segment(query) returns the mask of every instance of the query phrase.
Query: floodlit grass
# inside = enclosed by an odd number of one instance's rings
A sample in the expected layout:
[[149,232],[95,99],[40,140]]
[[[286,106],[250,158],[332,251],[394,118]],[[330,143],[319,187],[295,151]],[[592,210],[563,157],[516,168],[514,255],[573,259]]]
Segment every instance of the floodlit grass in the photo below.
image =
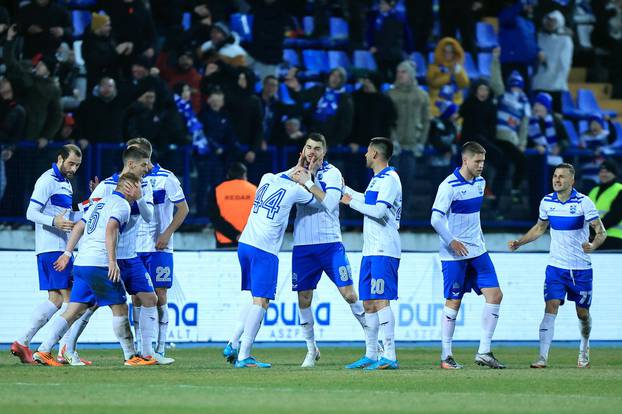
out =
[[577,350],[566,348],[552,349],[549,369],[537,370],[527,368],[536,355],[536,349],[502,347],[494,354],[510,367],[505,370],[491,370],[475,366],[472,362],[474,348],[456,348],[455,357],[467,367],[461,371],[445,371],[438,368],[438,348],[419,348],[397,349],[402,369],[398,371],[367,372],[345,370],[343,366],[361,356],[361,348],[321,348],[322,358],[315,369],[305,370],[298,367],[305,355],[305,348],[259,348],[254,351],[259,360],[274,363],[273,369],[234,369],[223,361],[219,348],[176,349],[167,353],[178,360],[173,366],[123,367],[120,350],[85,349],[82,353],[96,364],[91,367],[64,367],[58,368],[22,365],[5,350],[0,357],[0,413],[82,413],[86,414],[107,413],[281,413],[399,413],[403,412],[442,413],[446,412],[473,413],[547,413],[559,412],[584,413],[618,413],[622,403],[622,353],[619,348],[596,348],[592,350],[592,369],[576,369]]

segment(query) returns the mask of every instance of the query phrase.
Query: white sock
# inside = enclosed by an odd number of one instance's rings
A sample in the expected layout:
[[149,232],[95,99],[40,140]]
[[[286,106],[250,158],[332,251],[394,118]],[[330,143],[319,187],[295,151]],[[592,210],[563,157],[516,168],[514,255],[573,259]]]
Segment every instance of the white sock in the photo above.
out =
[[441,360],[445,360],[449,356],[453,356],[452,351],[452,342],[455,329],[456,319],[459,311],[451,308],[447,306],[444,306],[442,314],[441,327],[441,333],[442,347]]
[[580,319],[579,322],[581,336],[580,349],[581,352],[587,352],[589,348],[589,338],[591,331],[591,327],[592,319],[590,314],[586,321]]
[[242,361],[250,356],[253,343],[259,330],[266,311],[262,306],[254,304],[249,307],[243,333],[241,337],[240,349],[238,355],[238,360]]
[[554,336],[554,331],[556,314],[545,313],[541,322],[539,330],[540,348],[540,355],[546,359],[548,359],[549,350]]
[[134,330],[134,337],[136,341],[136,350],[138,354],[142,355],[142,338],[140,328],[140,322],[141,306],[133,306],[132,316],[133,320]]
[[309,352],[315,352],[316,343],[314,337],[314,321],[313,312],[311,307],[303,309],[299,307],[300,313],[299,315],[300,323],[307,346]]
[[395,334],[395,320],[394,315],[390,306],[387,306],[377,312],[379,324],[383,329],[384,337],[383,346],[384,344],[384,357],[393,361],[397,360],[396,355],[395,342],[394,338]]
[[142,355],[147,356],[153,356],[154,352],[153,347],[153,340],[155,336],[155,332],[157,323],[157,310],[156,306],[149,307],[143,306],[142,305],[140,313],[140,331],[142,339]]
[[485,303],[483,309],[481,322],[482,330],[478,353],[487,353],[491,352],[491,342],[499,318],[500,304],[493,304]]
[[128,316],[113,316],[113,330],[122,348],[124,355],[124,359],[128,360],[133,357],[136,353],[134,345],[134,339],[131,331]]
[[83,315],[72,324],[70,328],[61,340],[59,351],[62,349],[62,344],[66,345],[66,349],[67,353],[71,354],[75,351],[77,342],[80,335],[82,334],[95,310],[92,308],[87,308]]
[[358,301],[352,304],[350,304],[351,310],[353,314],[357,320],[361,325],[364,330],[366,326],[365,316],[365,312],[363,306],[362,301]]
[[23,336],[18,339],[19,343],[26,346],[29,346],[30,342],[34,336],[50,319],[59,309],[55,304],[48,300],[46,300],[38,305],[33,311],[29,328]]
[[365,329],[366,337],[365,341],[366,343],[366,357],[376,361],[378,357],[378,342],[379,320],[378,313],[367,313],[366,311],[365,315],[366,331]]
[[242,335],[248,313],[251,308],[252,304],[246,304],[242,306],[238,318],[230,339],[229,341],[234,349],[238,349],[239,347],[240,338]]
[[158,307],[158,318],[159,324],[158,339],[158,343],[156,352],[160,354],[164,355],[165,352],[169,321],[168,304],[165,304]]
[[38,352],[50,352],[54,346],[67,331],[70,328],[67,322],[63,317],[58,317],[52,322],[51,327],[51,332],[47,338],[42,343],[38,348]]

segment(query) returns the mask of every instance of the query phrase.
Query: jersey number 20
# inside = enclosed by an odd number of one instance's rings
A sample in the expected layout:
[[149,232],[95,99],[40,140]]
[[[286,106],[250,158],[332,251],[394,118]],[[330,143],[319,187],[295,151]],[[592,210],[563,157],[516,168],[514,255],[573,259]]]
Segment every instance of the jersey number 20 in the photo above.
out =
[[257,190],[256,196],[253,205],[253,213],[258,213],[259,209],[262,208],[267,210],[267,218],[273,219],[280,209],[280,204],[286,192],[286,190],[282,188],[278,190],[269,196],[264,200],[264,196],[270,184],[265,184]]

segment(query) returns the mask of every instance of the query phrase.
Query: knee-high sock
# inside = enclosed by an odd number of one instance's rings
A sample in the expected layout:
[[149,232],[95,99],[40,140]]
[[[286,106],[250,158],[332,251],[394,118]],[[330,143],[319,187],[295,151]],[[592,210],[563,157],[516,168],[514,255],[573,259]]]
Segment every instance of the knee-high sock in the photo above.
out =
[[478,353],[486,353],[491,352],[491,342],[499,318],[500,304],[493,304],[485,303],[482,313],[481,327],[482,329],[480,343]]
[[301,328],[303,332],[307,347],[309,352],[314,352],[316,345],[314,337],[314,319],[313,312],[311,307],[303,309],[301,307],[299,316]]
[[142,338],[140,328],[140,322],[141,306],[133,306],[132,316],[134,328],[134,337],[136,341],[136,349],[138,354],[142,354]]
[[242,335],[246,321],[247,316],[252,304],[244,304],[241,309],[233,331],[229,341],[234,349],[238,349],[239,347],[240,338]]
[[241,337],[240,349],[238,356],[238,360],[243,360],[250,357],[253,343],[259,330],[266,311],[262,306],[254,304],[249,309],[247,315],[243,333]]
[[140,330],[142,341],[142,355],[147,356],[153,356],[154,352],[153,347],[153,340],[154,340],[157,323],[157,307],[155,306],[150,307],[142,306],[140,313]]
[[541,322],[539,330],[540,348],[540,356],[544,358],[544,359],[548,359],[549,351],[554,335],[555,320],[556,316],[555,314],[545,313]]
[[41,329],[59,309],[54,303],[48,300],[46,300],[39,304],[34,310],[31,316],[30,324],[26,332],[18,340],[18,342],[28,347],[35,334]]
[[378,313],[365,313],[366,331],[366,352],[365,356],[373,360],[377,360],[378,356],[378,342],[379,320]]
[[165,305],[158,306],[158,316],[159,326],[157,346],[156,352],[161,354],[165,353],[166,344],[168,329],[169,319],[168,308],[168,304],[163,304]]
[[441,333],[442,347],[441,360],[445,360],[448,356],[452,356],[452,342],[455,329],[456,319],[458,314],[458,310],[453,309],[447,306],[446,305],[443,309],[441,324]]
[[49,335],[42,343],[38,349],[39,352],[50,352],[54,346],[66,332],[69,328],[67,321],[62,317],[58,317],[52,322],[51,331]]
[[587,320],[579,320],[580,331],[581,335],[580,350],[582,352],[587,352],[589,345],[589,337],[591,332],[592,322],[591,315],[589,315]]
[[362,301],[357,301],[357,302],[350,304],[351,310],[354,316],[361,325],[364,330],[366,326],[365,316],[365,312],[363,306]]
[[67,353],[71,354],[75,351],[77,342],[79,337],[83,332],[95,310],[92,308],[87,308],[81,317],[74,322],[69,330],[65,334],[61,339],[60,343],[59,352],[65,344]]
[[388,306],[377,312],[378,316],[379,324],[383,329],[384,337],[383,345],[384,343],[384,357],[393,361],[397,360],[396,355],[395,342],[394,338],[395,334],[395,320],[394,315],[390,306]]
[[131,331],[128,316],[113,316],[113,330],[122,348],[124,355],[124,359],[127,360],[133,357],[136,353],[134,345],[134,339]]

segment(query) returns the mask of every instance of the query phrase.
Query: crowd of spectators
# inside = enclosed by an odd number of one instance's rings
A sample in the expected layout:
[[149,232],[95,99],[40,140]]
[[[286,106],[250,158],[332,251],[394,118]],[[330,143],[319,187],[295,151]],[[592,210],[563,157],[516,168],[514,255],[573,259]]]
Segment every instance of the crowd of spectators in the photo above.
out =
[[[48,165],[55,150],[51,143],[73,141],[86,151],[100,143],[114,150],[99,152],[99,173],[111,174],[119,163],[117,144],[139,135],[153,142],[155,158],[180,175],[191,177],[191,212],[198,217],[208,216],[208,195],[224,178],[228,167],[237,161],[247,164],[251,182],[273,167],[273,147],[300,146],[307,132],[322,132],[337,155],[330,160],[343,170],[347,183],[361,187],[367,179],[361,154],[373,136],[388,136],[397,144],[393,163],[403,178],[405,219],[428,215],[413,195],[426,191],[417,187],[423,179],[436,184],[456,163],[457,146],[464,140],[477,140],[487,149],[490,168],[486,198],[494,218],[504,217],[510,205],[524,203],[532,209],[539,198],[541,165],[578,160],[583,192],[596,184],[600,162],[615,153],[616,129],[608,113],[584,114],[578,143],[572,142],[564,123],[562,103],[574,57],[592,64],[589,75],[612,83],[614,97],[622,98],[622,54],[612,52],[622,50],[622,0],[515,0],[493,1],[447,0],[313,0],[31,0],[0,5],[0,216],[21,217],[34,180]],[[324,75],[283,61],[284,44],[291,39],[328,40],[332,49],[369,51],[377,64],[377,72],[334,66]],[[491,49],[490,75],[470,79],[465,55],[477,53],[476,24],[484,15],[498,17],[498,45]],[[349,24],[349,35],[340,45],[328,37],[331,16],[343,17]],[[426,73],[420,74],[411,53],[432,54]],[[233,13],[244,17],[242,30],[233,31]],[[83,196],[88,179],[75,184],[77,197]],[[566,150],[570,147],[588,149],[570,157]],[[314,26],[309,32],[302,25],[310,15]],[[310,47],[322,49],[322,41]]]

